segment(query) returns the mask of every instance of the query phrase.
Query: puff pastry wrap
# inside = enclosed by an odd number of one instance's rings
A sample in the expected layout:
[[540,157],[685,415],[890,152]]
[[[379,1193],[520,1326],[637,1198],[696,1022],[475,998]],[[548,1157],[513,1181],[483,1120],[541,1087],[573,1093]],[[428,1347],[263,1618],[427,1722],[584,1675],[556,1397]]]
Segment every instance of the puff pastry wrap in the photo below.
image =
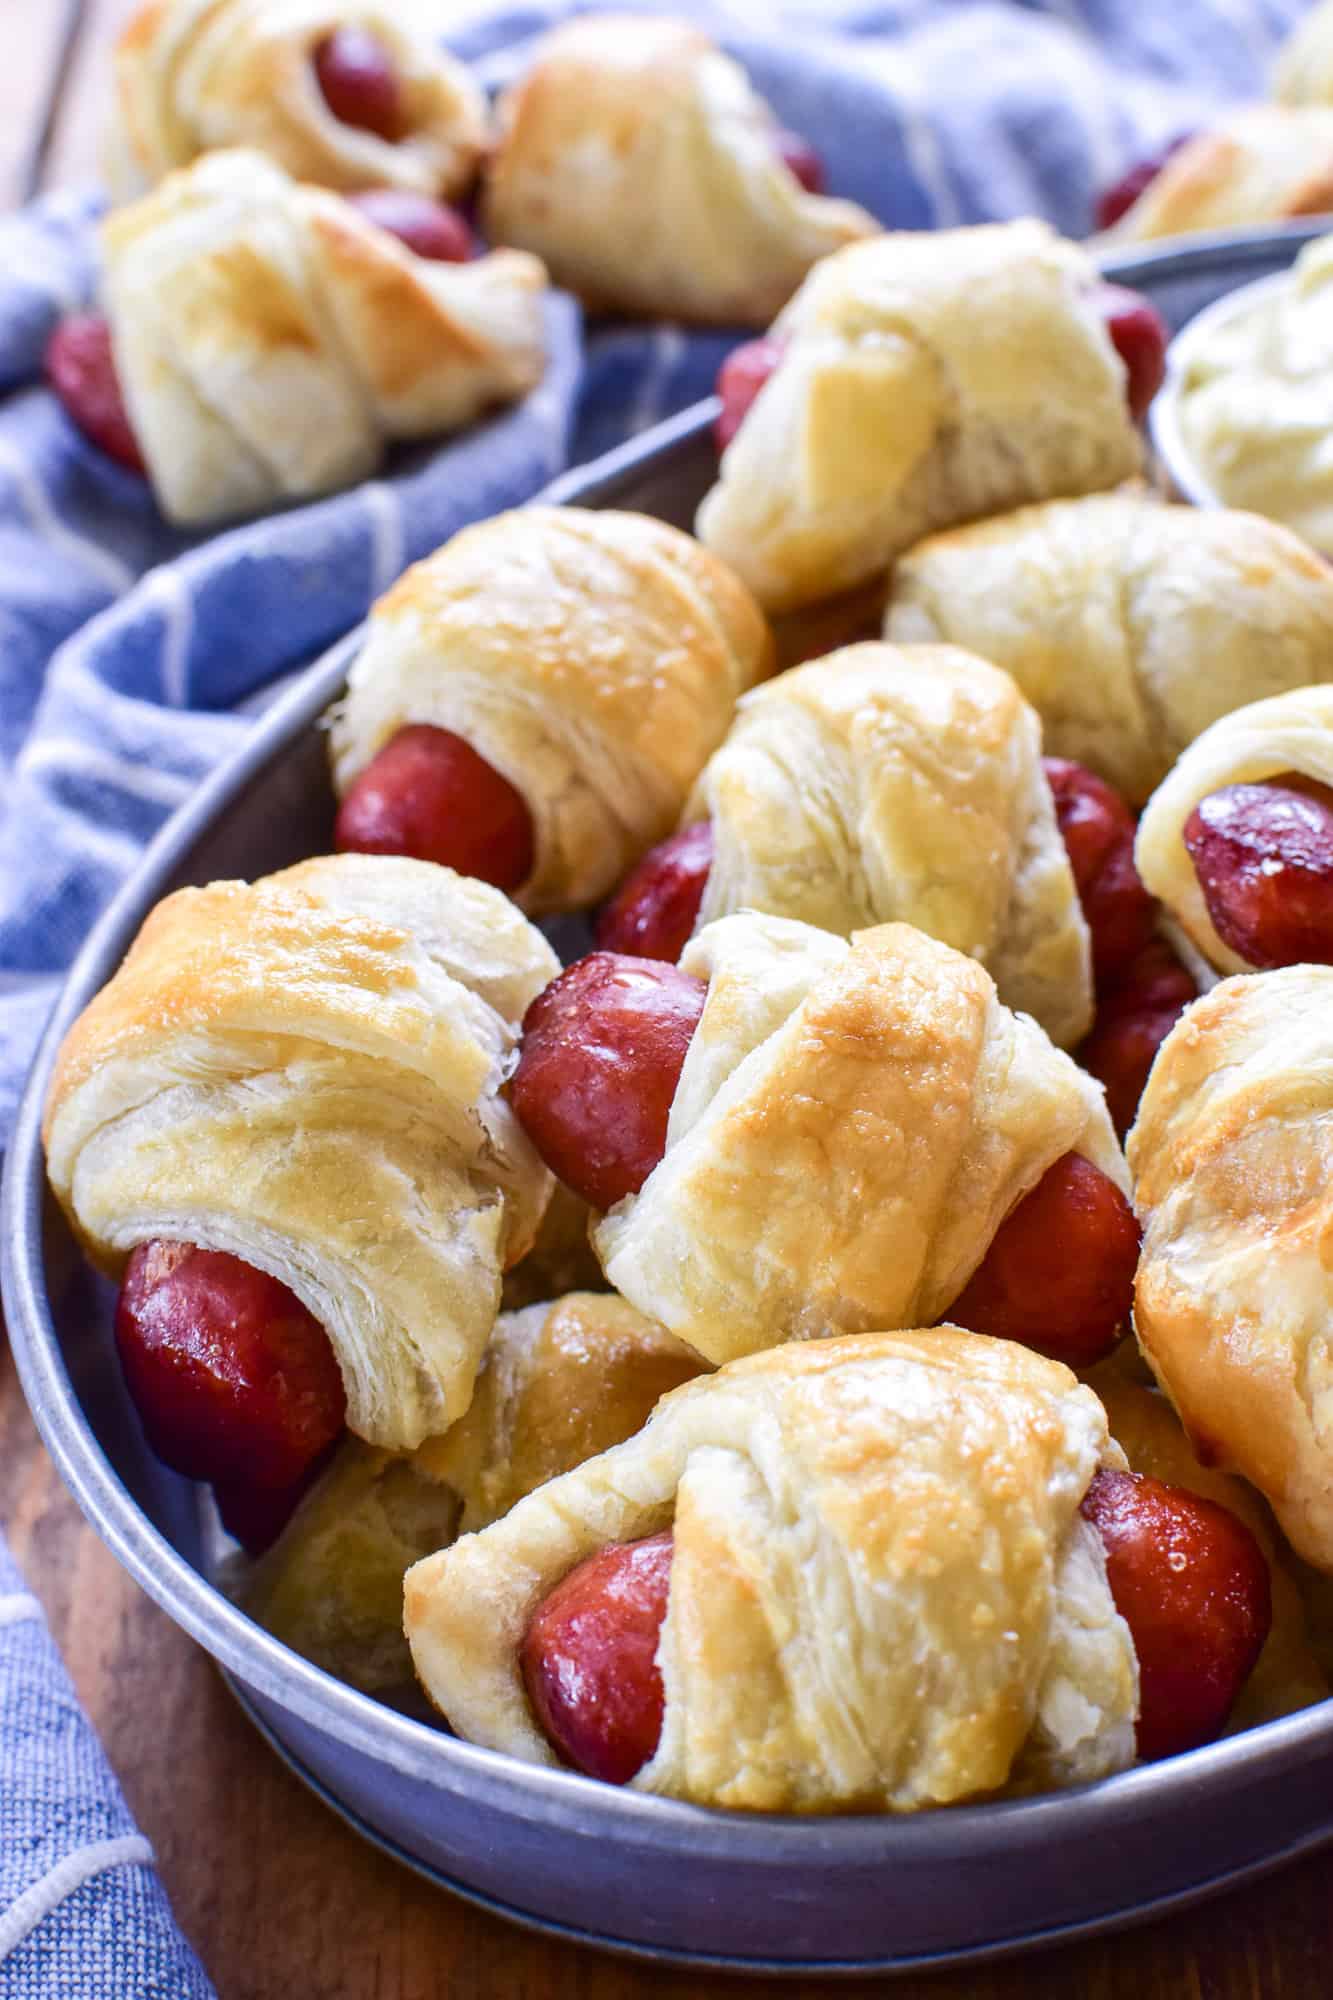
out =
[[815,269],[773,328],[786,350],[722,458],[719,479],[696,517],[700,539],[732,563],[769,610],[789,610],[876,577],[897,554],[933,530],[1040,499],[1110,487],[1138,471],[1143,454],[1126,402],[1125,373],[1096,302],[1097,273],[1085,252],[1034,220],[948,231],[894,233],[838,252]]
[[205,156],[101,224],[102,298],[128,413],[164,513],[181,524],[208,522],[335,490],[373,473],[390,440],[428,437],[466,425],[491,403],[513,399],[536,384],[544,368],[541,263],[519,252],[498,252],[464,265],[423,260],[335,194],[294,181],[256,151],[235,150]]
[[576,20],[555,31],[539,48],[532,70],[499,104],[500,138],[486,182],[485,223],[490,239],[536,251],[556,280],[597,310],[718,324],[767,325],[817,260],[848,242],[877,233],[880,225],[857,204],[807,193],[775,149],[775,122],[738,65],[688,22],[610,14]]
[[534,1488],[635,1433],[662,1394],[701,1372],[704,1365],[694,1353],[613,1295],[578,1293],[500,1317],[490,1338],[469,1410],[444,1436],[428,1440],[406,1459],[348,1440],[244,1586],[245,1608],[279,1638],[337,1676],[370,1691],[411,1680],[411,1664],[402,1630],[402,1577],[410,1564],[449,1543],[458,1532],[480,1530]]
[[406,724],[427,723],[459,734],[524,796],[534,823],[536,863],[514,898],[525,910],[540,914],[587,906],[608,893],[648,847],[671,831],[698,772],[729,726],[737,697],[772,668],[772,638],[749,594],[725,566],[682,532],[641,514],[532,506],[471,526],[409,571],[374,608],[367,644],[349,672],[347,696],[333,714],[330,737],[336,788],[341,796],[380,749]]
[[1136,1284],[1135,1322],[1142,1349],[1204,1460],[1242,1474],[1266,1496],[1296,1553],[1323,1570],[1333,1570],[1333,1288],[1329,1250],[1333,1216],[1333,968],[1305,965],[1224,980],[1187,1010],[1157,1054],[1127,1147],[1145,1239]]
[[1272,96],[1286,105],[1333,104],[1333,7],[1328,0],[1321,0],[1321,4],[1313,6],[1298,24],[1281,49],[1272,77]]
[[793,1338],[933,1323],[944,1315],[984,1256],[1001,1221],[1058,1157],[1076,1150],[1128,1192],[1127,1176],[1098,1085],[1051,1044],[1035,1023],[1004,1008],[982,966],[904,924],[885,925],[844,940],[791,920],[741,913],[713,922],[686,947],[680,965],[709,986],[671,1108],[665,1155],[638,1193],[619,1202],[594,1226],[593,1241],[609,1280],[626,1298],[717,1364]]
[[1290,771],[1333,786],[1333,685],[1302,687],[1237,709],[1218,721],[1192,744],[1151,798],[1140,820],[1134,855],[1143,880],[1211,966],[1226,974],[1253,970],[1215,931],[1184,840],[1184,828],[1197,803],[1210,794],[1231,784],[1260,782]]
[[462,1415],[499,1307],[501,1270],[531,1243],[552,1184],[501,1094],[525,1008],[559,968],[553,951],[497,890],[424,862],[347,854],[309,861],[249,885],[231,880],[174,893],[152,911],[119,971],[71,1027],[57,1061],[44,1122],[50,1184],[96,1263],[116,1276],[134,1245],[162,1237],[229,1252],[286,1283],[327,1331],[343,1374],[349,1428],[374,1444],[409,1449]]
[[[203,152],[251,145],[301,180],[345,191],[384,186],[449,197],[466,191],[488,141],[485,98],[467,70],[440,46],[438,11],[420,0],[197,0],[146,0],[126,26],[115,49],[115,115],[106,150],[107,176],[117,199],[131,199]],[[344,26],[366,29],[390,54],[399,80],[406,130],[396,141],[345,123],[333,114],[318,84],[313,59],[319,43]]]
[[1133,1643],[1111,1600],[1099,1538],[1076,1510],[1099,1462],[1123,1463],[1096,1398],[1064,1368],[1017,1346],[945,1329],[825,1340],[755,1356],[672,1392],[637,1436],[528,1496],[500,1522],[413,1567],[405,1581],[406,1628],[421,1682],[461,1736],[537,1763],[558,1761],[528,1710],[516,1656],[527,1621],[545,1594],[582,1559],[604,1545],[675,1527],[669,1599],[658,1652],[667,1702],[659,1749],[631,1784],[708,1805],[785,1811],[911,1810],[1011,1788],[1028,1791],[1089,1780],[1131,1763],[1138,1687]]
[[1041,761],[1041,724],[1008,675],[951,646],[899,649],[871,641],[780,676],[742,698],[732,729],[701,775],[682,819],[710,819],[716,845],[699,924],[746,907],[800,920],[841,936],[886,920],[909,922],[987,966],[1006,1005],[1033,1015],[1060,1046],[1076,1045],[1092,1024],[1089,938]]
[[885,635],[898,643],[945,641],[972,649],[1012,675],[1041,718],[1045,751],[1085,763],[1139,806],[1201,731],[1243,703],[1333,677],[1333,572],[1292,532],[1252,514],[1164,505],[1144,495],[1113,494],[1045,504],[929,539],[900,559],[892,574]]
[[1235,112],[1213,128],[1195,135],[1167,160],[1129,210],[1096,240],[1102,246],[1320,214],[1333,207],[1333,108],[1254,104]]
[[1268,1509],[1254,1490],[1238,1477],[1201,1463],[1168,1400],[1155,1389],[1129,1378],[1123,1348],[1084,1378],[1103,1403],[1111,1432],[1133,1471],[1189,1490],[1229,1509],[1253,1532],[1269,1565],[1272,1599],[1272,1620],[1265,1644],[1230,1713],[1226,1733],[1233,1735],[1326,1698],[1330,1690],[1327,1676],[1312,1648],[1308,1622],[1291,1555],[1276,1532]]

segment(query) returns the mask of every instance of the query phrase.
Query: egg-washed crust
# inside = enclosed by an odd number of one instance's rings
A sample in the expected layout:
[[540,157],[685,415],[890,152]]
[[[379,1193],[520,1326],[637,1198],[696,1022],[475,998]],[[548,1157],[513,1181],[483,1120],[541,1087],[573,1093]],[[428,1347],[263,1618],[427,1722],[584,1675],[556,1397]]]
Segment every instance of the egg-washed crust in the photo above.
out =
[[737,697],[772,670],[773,640],[758,606],[730,570],[689,536],[649,516],[611,510],[527,506],[466,529],[404,575],[375,608],[366,645],[350,671],[347,696],[334,712],[330,738],[336,789],[342,794],[401,727],[423,723],[456,732],[523,795],[533,819],[534,870],[514,894],[521,907],[538,914],[586,907],[607,895],[649,847],[672,831],[695,777],[731,723]]
[[610,1282],[636,1305],[717,1364],[791,1339],[931,1323],[945,1314],[981,1261],[1001,1221],[1061,1155],[1079,1151],[1127,1191],[1127,1176],[1098,1085],[1051,1044],[1035,1023],[1004,1008],[982,966],[904,924],[883,925],[844,941],[790,920],[743,913],[713,922],[685,949],[681,969],[708,982],[708,993],[671,1108],[665,1156],[637,1194],[625,1198],[595,1226],[593,1240]]
[[683,824],[709,819],[715,848],[697,927],[743,908],[796,919],[844,937],[881,922],[908,922],[987,966],[1006,1005],[1032,1015],[1061,1047],[1073,1047],[1091,1027],[1093,1008],[1089,937],[1041,761],[1041,723],[1010,677],[977,657],[948,646],[895,647],[868,641],[792,670],[744,696],[726,739],[708,762],[684,811]]
[[405,1582],[406,1630],[424,1687],[462,1736],[539,1764],[558,1761],[528,1709],[517,1657],[526,1624],[547,1592],[581,1560],[605,1545],[675,1528],[669,1600],[658,1656],[667,1697],[661,1743],[632,1785],[700,1803],[767,1811],[903,1811],[996,1793],[1078,1783],[1131,1762],[1138,1675],[1130,1637],[1110,1598],[1099,1539],[1076,1511],[1098,1462],[1122,1463],[1096,1398],[1065,1369],[1023,1348],[947,1328],[811,1342],[758,1355],[674,1391],[635,1438],[531,1494],[495,1525],[412,1568]]
[[430,864],[401,858],[348,855],[313,860],[251,884],[227,881],[175,893],[151,912],[120,970],[73,1024],[57,1058],[44,1125],[50,1183],[92,1257],[114,1276],[135,1244],[163,1237],[230,1252],[287,1284],[327,1331],[344,1375],[350,1428],[372,1443],[408,1449],[462,1415],[499,1306],[501,1270],[532,1242],[552,1183],[499,1091],[511,1066],[522,1012],[559,969],[552,949],[498,891]]

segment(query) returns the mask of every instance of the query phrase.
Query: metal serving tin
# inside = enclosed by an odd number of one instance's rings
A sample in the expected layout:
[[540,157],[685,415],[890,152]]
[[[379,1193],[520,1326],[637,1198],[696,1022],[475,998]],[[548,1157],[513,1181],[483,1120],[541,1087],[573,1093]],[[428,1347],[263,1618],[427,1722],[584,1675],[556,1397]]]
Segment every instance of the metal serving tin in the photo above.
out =
[[[239,755],[212,777],[163,831],[78,958],[36,1060],[10,1149],[3,1195],[3,1282],[11,1338],[32,1410],[52,1455],[85,1513],[138,1582],[221,1663],[255,1722],[298,1773],[363,1833],[444,1886],[509,1917],[595,1945],[682,1965],[788,1974],[875,1973],[952,1963],[1137,1921],[1296,1854],[1333,1835],[1333,1703],[1076,1792],[904,1817],[793,1818],[719,1813],[629,1792],[470,1746],[335,1682],[258,1628],[207,1580],[207,1521],[198,1491],[152,1458],[125,1397],[109,1334],[111,1289],[89,1272],[45,1187],[39,1131],[42,1104],[59,1037],[115,968],[149,908],[170,889],[223,876],[254,876],[328,847],[333,807],[317,720],[338,690],[359,638],[352,633],[266,715]],[[702,405],[551,488],[548,500],[637,508],[686,526],[712,475],[711,405]],[[1234,286],[1283,268],[1316,230],[1303,228],[1158,248],[1107,263],[1107,274],[1148,290],[1174,326]]]

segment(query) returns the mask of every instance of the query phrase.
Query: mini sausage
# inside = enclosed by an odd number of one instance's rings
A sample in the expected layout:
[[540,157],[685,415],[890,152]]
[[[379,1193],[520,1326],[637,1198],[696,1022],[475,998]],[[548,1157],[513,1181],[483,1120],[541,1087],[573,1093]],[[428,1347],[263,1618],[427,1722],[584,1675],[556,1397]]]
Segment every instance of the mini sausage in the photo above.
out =
[[534,863],[535,837],[531,815],[521,794],[460,736],[424,723],[403,727],[364,769],[344,797],[335,823],[336,850],[399,855],[433,861],[511,892],[528,879]]
[[599,949],[676,963],[693,933],[714,857],[714,841],[711,822],[704,820],[687,827],[650,850],[624,882],[599,919],[595,938]]
[[47,381],[75,425],[93,443],[124,468],[146,477],[146,465],[127,413],[115,363],[109,323],[101,314],[89,313],[69,316],[56,326],[47,344],[43,363]]
[[215,1483],[224,1519],[254,1553],[280,1529],[319,1462],[344,1429],[346,1402],[341,1374],[327,1333],[286,1286],[231,1254],[175,1241],[151,1241],[134,1249],[116,1305],[115,1338],[125,1380],[153,1451],[167,1464],[191,1478]]
[[1138,162],[1099,196],[1095,208],[1095,226],[1099,231],[1109,229],[1126,214],[1174,155],[1194,136],[1193,132],[1185,132],[1172,139],[1161,151]]
[[1083,912],[1091,933],[1094,975],[1099,986],[1113,980],[1149,942],[1153,931],[1154,905],[1138,874],[1134,859],[1135,820],[1128,806],[1112,786],[1073,760],[1048,757],[1043,762]]
[[460,263],[470,261],[477,253],[477,244],[463,213],[448,204],[410,191],[387,188],[374,188],[349,194],[346,199],[376,225],[398,239],[415,254],[427,260]]
[[573,964],[535,999],[524,1017],[519,1062],[508,1087],[513,1109],[548,1168],[594,1209],[604,1211],[640,1189],[665,1152],[668,1117],[689,1044],[703,1011],[705,984],[660,961],[598,951]]
[[800,134],[781,128],[774,134],[774,147],[785,165],[804,189],[813,195],[823,195],[826,187],[826,174],[822,158],[809,142]]
[[348,26],[339,28],[319,42],[312,55],[313,73],[330,112],[342,123],[371,132],[391,143],[403,137],[405,130],[401,85],[392,55],[374,35],[362,27]]
[[781,359],[786,343],[771,337],[766,337],[741,344],[723,362],[716,381],[716,390],[722,406],[714,428],[715,443],[719,453],[723,452],[734,438],[750,408]]
[[1141,1235],[1130,1205],[1116,1185],[1091,1162],[1069,1152],[1056,1161],[1003,1221],[978,1269],[944,1318],[969,1330],[1016,1341],[1075,1368],[1089,1367],[1112,1350],[1129,1321]]
[[1097,299],[1104,316],[1108,332],[1126,370],[1126,394],[1131,416],[1137,424],[1142,422],[1164,379],[1169,332],[1164,321],[1147,299],[1129,288],[1105,283],[1098,286]]
[[1250,966],[1268,970],[1296,963],[1333,963],[1333,788],[1288,772],[1267,782],[1228,786],[1203,798],[1187,820],[1183,835],[1208,912],[1219,937]]
[[1165,939],[1155,936],[1134,958],[1113,986],[1099,997],[1094,1027],[1076,1054],[1080,1064],[1101,1082],[1106,1092],[1108,1111],[1121,1139],[1133,1123],[1157,1050],[1197,993],[1196,982]]
[[1250,1530],[1228,1509],[1186,1489],[1127,1471],[1099,1469],[1082,1503],[1082,1514],[1098,1528],[1106,1551],[1108,1580],[1117,1608],[1130,1628],[1140,1668],[1139,1757],[1148,1762],[1193,1748],[1218,1736],[1266,1641],[1271,1622],[1271,1581],[1266,1559]]
[[610,1545],[582,1562],[547,1595],[531,1618],[521,1643],[520,1665],[529,1700],[548,1741],[579,1771],[615,1784],[626,1784],[654,1754],[661,1732],[665,1694],[655,1655],[667,1606],[674,1536],[668,1531],[637,1542]]

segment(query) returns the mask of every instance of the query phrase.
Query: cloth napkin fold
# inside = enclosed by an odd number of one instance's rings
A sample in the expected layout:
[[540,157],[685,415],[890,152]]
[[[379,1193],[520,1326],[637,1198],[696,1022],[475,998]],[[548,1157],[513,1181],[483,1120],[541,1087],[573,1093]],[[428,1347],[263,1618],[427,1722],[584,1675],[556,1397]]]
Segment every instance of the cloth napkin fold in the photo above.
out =
[[[552,301],[550,372],[527,402],[452,443],[397,456],[384,477],[345,495],[199,538],[166,527],[143,484],[87,446],[40,382],[41,349],[57,318],[93,293],[95,197],[58,194],[0,225],[0,1147],[42,1024],[73,953],[152,835],[213,764],[237,746],[265,692],[343,633],[401,569],[467,522],[527,498],[553,476],[706,394],[732,335],[599,327],[584,341],[570,301]],[[932,227],[1039,212],[1074,236],[1088,231],[1094,194],[1127,165],[1239,100],[1260,96],[1276,46],[1305,8],[1296,0],[888,0],[888,4],[679,3],[738,55],[781,119],[820,148],[833,190],[859,200],[890,226]],[[0,1547],[0,2000],[206,1996],[208,1982],[174,1930],[148,1856],[17,1573]],[[468,9],[454,4],[449,42],[495,84],[520,70],[533,37],[576,7],[561,4]]]

